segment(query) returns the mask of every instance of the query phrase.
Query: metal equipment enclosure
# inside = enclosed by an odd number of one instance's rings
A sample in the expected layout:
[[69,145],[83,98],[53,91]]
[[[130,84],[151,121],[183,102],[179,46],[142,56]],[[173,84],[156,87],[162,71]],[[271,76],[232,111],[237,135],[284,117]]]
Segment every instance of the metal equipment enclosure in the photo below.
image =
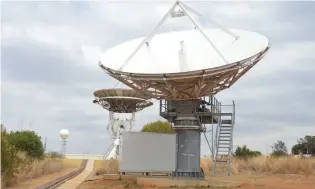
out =
[[176,134],[163,134],[159,133],[137,132],[122,132],[122,141],[120,151],[120,172],[171,172],[175,170],[176,164]]

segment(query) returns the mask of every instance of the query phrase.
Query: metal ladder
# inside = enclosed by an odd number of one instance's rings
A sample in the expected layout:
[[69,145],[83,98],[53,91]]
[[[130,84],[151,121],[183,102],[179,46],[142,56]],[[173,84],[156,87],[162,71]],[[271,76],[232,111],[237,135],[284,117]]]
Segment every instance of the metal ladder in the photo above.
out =
[[[233,132],[235,120],[235,105],[233,101],[233,108],[232,113],[222,113],[221,104],[220,102],[219,108],[219,112],[220,116],[218,116],[218,126],[216,131],[215,146],[215,153],[213,161],[213,175],[220,176],[230,176],[230,167],[233,149]],[[222,119],[223,116],[226,119]]]

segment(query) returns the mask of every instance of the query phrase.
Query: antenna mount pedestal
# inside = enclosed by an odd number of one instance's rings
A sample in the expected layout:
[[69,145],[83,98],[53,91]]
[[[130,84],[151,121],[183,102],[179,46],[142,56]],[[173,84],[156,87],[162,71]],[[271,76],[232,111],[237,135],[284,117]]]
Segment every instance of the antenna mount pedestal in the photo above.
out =
[[202,101],[198,99],[195,100],[183,100],[179,101],[171,100],[166,100],[165,105],[161,99],[160,103],[161,103],[160,115],[166,119],[172,124],[172,129],[176,130],[176,142],[177,140],[176,148],[177,146],[176,153],[177,151],[176,160],[176,170],[172,174],[172,176],[177,177],[185,177],[200,178],[204,178],[204,175],[200,169],[200,157],[201,133],[204,129],[202,125],[203,118],[208,119],[213,116],[211,115],[199,116],[195,113],[201,111],[205,112],[208,110],[202,106]]
[[[230,175],[230,161],[233,149],[233,139],[232,141],[235,116],[235,107],[234,102],[232,108],[233,108],[232,112],[222,112],[221,107],[230,105],[221,105],[214,96],[208,96],[197,99],[179,100],[160,100],[160,116],[166,119],[171,123],[172,127],[176,132],[176,168],[172,175],[174,177],[184,177],[200,179],[204,179],[204,174],[200,167],[200,161],[201,133],[203,132],[211,152],[213,164],[212,167],[213,171],[213,175],[217,175],[221,174]],[[206,124],[212,124],[211,134],[212,132],[212,142],[210,144],[206,136]],[[215,137],[214,134],[214,125],[217,125],[215,129]]]

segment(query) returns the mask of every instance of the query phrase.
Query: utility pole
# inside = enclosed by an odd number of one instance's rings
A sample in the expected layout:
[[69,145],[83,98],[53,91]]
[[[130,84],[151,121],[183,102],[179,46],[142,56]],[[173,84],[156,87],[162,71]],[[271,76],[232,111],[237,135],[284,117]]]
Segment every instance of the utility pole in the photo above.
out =
[[29,122],[29,126],[28,130],[31,131],[32,131],[32,127],[34,120],[33,119]]
[[45,136],[45,137],[44,141],[45,139],[44,144],[44,151],[46,154],[47,141],[47,136]]
[[268,143],[266,143],[266,154],[268,157]]
[[20,118],[20,120],[18,125],[18,129],[21,133],[23,129],[23,118]]

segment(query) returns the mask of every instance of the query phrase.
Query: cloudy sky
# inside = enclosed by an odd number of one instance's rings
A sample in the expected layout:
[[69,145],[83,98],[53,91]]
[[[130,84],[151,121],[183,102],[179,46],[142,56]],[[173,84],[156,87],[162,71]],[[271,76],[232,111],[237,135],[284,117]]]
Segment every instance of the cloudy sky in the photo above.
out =
[[[92,103],[94,90],[113,87],[117,83],[98,67],[98,55],[111,47],[127,40],[146,35],[157,23],[172,4],[170,1],[153,1],[95,2],[82,1],[62,2],[52,1],[48,2],[29,1],[31,2],[3,2],[1,13],[2,18],[1,39],[1,121],[9,130],[26,129],[31,128],[43,137],[47,136],[47,150],[60,150],[59,131],[63,128],[69,129],[71,134],[68,143],[68,153],[81,153],[85,152],[97,154],[104,153],[111,142],[106,132],[108,113],[100,107]],[[315,79],[315,25],[313,24],[315,17],[315,2],[209,2],[205,1],[197,2],[187,1],[187,4],[207,16],[228,27],[258,32],[269,38],[272,46],[266,57],[233,86],[216,96],[224,104],[230,104],[234,99],[236,104],[236,121],[234,139],[234,145],[247,145],[251,148],[266,153],[267,146],[278,140],[285,141],[289,150],[299,137],[309,134],[315,135],[315,84],[312,84]],[[158,115],[158,104],[154,101],[155,105],[137,114],[137,125],[135,130],[140,130],[145,123],[161,119]],[[214,27],[200,20],[201,25],[205,28]],[[203,154],[209,154],[209,150],[203,145]],[[161,30],[166,30],[170,27],[171,21]],[[177,27],[188,27],[180,24]]]

